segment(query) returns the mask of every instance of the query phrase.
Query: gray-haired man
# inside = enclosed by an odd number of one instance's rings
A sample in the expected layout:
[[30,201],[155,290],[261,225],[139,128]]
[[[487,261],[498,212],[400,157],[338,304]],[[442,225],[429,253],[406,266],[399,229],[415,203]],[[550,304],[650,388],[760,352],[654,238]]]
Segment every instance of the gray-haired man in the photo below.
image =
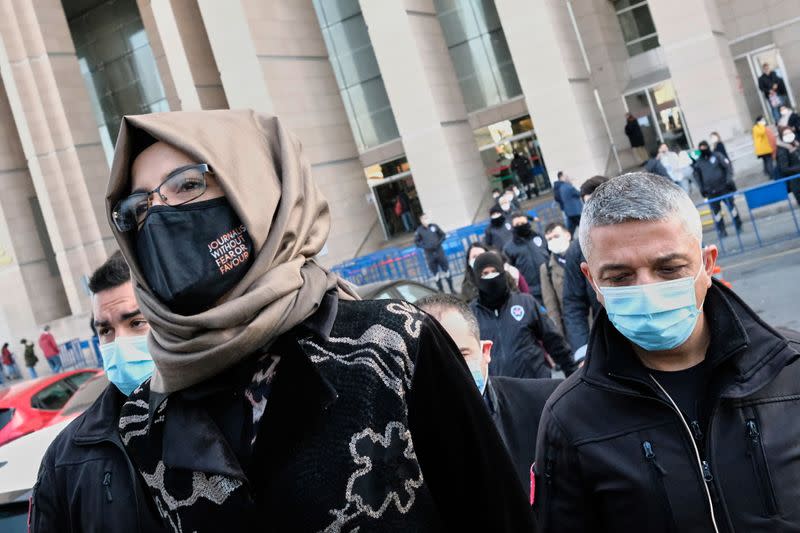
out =
[[543,532],[696,531],[800,531],[800,451],[800,370],[798,334],[789,331],[790,341],[768,326],[732,292],[710,278],[718,255],[715,245],[702,246],[702,227],[698,212],[684,191],[669,180],[643,172],[616,177],[598,188],[583,210],[579,241],[587,261],[581,267],[604,308],[592,328],[586,366],[561,385],[545,406],[537,444],[535,509]]

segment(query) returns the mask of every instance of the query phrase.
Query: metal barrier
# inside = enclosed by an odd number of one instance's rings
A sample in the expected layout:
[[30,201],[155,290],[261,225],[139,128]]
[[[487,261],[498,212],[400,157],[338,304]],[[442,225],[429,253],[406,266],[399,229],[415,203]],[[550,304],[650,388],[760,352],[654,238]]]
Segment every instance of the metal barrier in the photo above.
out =
[[89,347],[89,343],[76,338],[68,341],[60,345],[60,356],[63,370],[66,370],[97,366],[98,361]]
[[[423,251],[415,246],[401,248],[393,247],[369,254],[335,266],[331,269],[345,279],[358,285],[400,279],[407,279],[426,282],[432,279],[432,275],[428,269]],[[447,237],[442,245],[448,260],[451,276],[457,276],[464,273],[466,264],[466,251],[472,243],[482,240],[486,229],[489,223],[488,219],[478,223],[448,232]],[[543,234],[544,227],[552,221],[564,221],[563,215],[554,201],[526,212],[534,219],[539,232]]]
[[[800,223],[789,193],[790,187],[800,188],[800,174],[791,176],[720,196],[708,199],[696,205],[701,214],[707,214],[712,204],[720,202],[720,216],[724,216],[724,205],[732,219],[733,215],[725,201],[731,199],[742,221],[742,227],[738,230],[730,221],[726,221],[733,231],[724,237],[718,225],[712,222],[703,225],[714,225],[718,245],[721,255],[733,255],[755,248],[800,236]],[[756,211],[766,207],[776,206],[785,202],[788,210],[777,209],[759,221]],[[742,205],[735,201],[743,198],[747,213],[743,212]],[[730,248],[730,239],[735,239],[738,247]],[[752,232],[746,230],[752,227]]]

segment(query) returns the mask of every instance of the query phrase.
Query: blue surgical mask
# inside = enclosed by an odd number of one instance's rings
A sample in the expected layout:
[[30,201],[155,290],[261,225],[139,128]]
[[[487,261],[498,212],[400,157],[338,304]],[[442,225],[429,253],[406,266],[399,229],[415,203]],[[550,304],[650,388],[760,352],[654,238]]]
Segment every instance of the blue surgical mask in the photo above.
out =
[[470,370],[473,379],[481,394],[483,394],[485,390],[486,386],[486,380],[481,369],[480,365],[469,360],[467,360],[467,364]]
[[660,351],[673,349],[684,343],[693,332],[701,311],[696,304],[695,283],[704,269],[702,262],[697,276],[662,282],[641,285],[618,287],[598,287],[604,298],[604,306],[611,321],[618,331],[631,341],[647,351]]
[[102,355],[104,369],[108,378],[124,395],[128,396],[140,385],[152,375],[154,368],[154,364],[147,347],[147,335],[140,336],[127,336],[117,337],[113,342],[101,345],[100,350]]

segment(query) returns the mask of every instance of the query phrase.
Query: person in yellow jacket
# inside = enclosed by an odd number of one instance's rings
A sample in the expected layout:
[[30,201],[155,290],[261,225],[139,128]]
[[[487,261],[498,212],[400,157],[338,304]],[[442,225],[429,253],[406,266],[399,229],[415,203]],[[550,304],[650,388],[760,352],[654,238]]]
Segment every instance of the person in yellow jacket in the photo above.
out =
[[752,134],[755,152],[756,156],[762,160],[764,172],[769,179],[774,179],[774,142],[770,138],[771,131],[767,128],[766,121],[763,116],[759,115],[752,129]]

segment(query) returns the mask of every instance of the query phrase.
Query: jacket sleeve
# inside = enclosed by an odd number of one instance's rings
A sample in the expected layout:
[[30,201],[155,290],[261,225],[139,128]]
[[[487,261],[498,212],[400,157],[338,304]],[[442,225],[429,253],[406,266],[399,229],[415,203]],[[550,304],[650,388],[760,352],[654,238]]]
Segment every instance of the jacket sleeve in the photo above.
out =
[[570,347],[547,315],[542,313],[537,306],[533,306],[532,312],[535,313],[535,319],[532,323],[535,336],[540,339],[544,347],[556,363],[560,365],[565,374],[568,376],[575,370],[576,365],[573,359]]
[[51,450],[49,450],[42,461],[29,505],[29,533],[55,533],[69,528],[70,520],[64,508],[67,502],[67,496],[64,491],[60,490],[56,477]]
[[736,190],[736,186],[733,177],[733,167],[729,159],[725,156],[720,159],[720,163],[723,167],[725,172],[725,181],[728,185],[731,190],[734,191]]
[[437,225],[437,234],[439,238],[439,242],[437,243],[440,245],[445,241],[447,236],[445,232],[441,229],[441,227]]
[[558,333],[563,336],[564,334],[561,317],[560,306],[555,289],[550,276],[547,264],[540,265],[540,274],[542,297],[543,303],[547,310],[547,314],[553,323]]
[[777,164],[782,177],[788,177],[800,173],[800,166],[792,166],[791,163],[790,152],[786,149],[781,148],[777,152]]
[[[531,509],[511,460],[462,357],[441,326],[429,317],[422,321],[413,379],[408,397],[409,425],[418,460],[425,480],[438,511],[444,531],[531,532],[535,530]],[[480,511],[471,513],[464,508],[480,497]]]
[[487,227],[484,233],[484,242],[489,246],[493,246],[493,233],[490,229],[491,225]]
[[702,196],[707,196],[707,192],[705,186],[703,178],[702,173],[697,162],[693,163],[693,175],[696,182],[700,191]]
[[591,510],[585,489],[582,485],[581,468],[577,452],[565,436],[547,404],[540,423],[536,449],[534,510],[540,533],[580,533],[597,530],[597,522],[591,515]]
[[416,232],[415,231],[414,242],[416,247],[422,247],[422,236],[418,228]]
[[575,350],[587,344],[589,336],[589,325],[590,303],[586,297],[585,278],[580,269],[580,264],[582,257],[579,249],[571,248],[567,254],[564,274],[563,299],[563,323],[568,342]]

